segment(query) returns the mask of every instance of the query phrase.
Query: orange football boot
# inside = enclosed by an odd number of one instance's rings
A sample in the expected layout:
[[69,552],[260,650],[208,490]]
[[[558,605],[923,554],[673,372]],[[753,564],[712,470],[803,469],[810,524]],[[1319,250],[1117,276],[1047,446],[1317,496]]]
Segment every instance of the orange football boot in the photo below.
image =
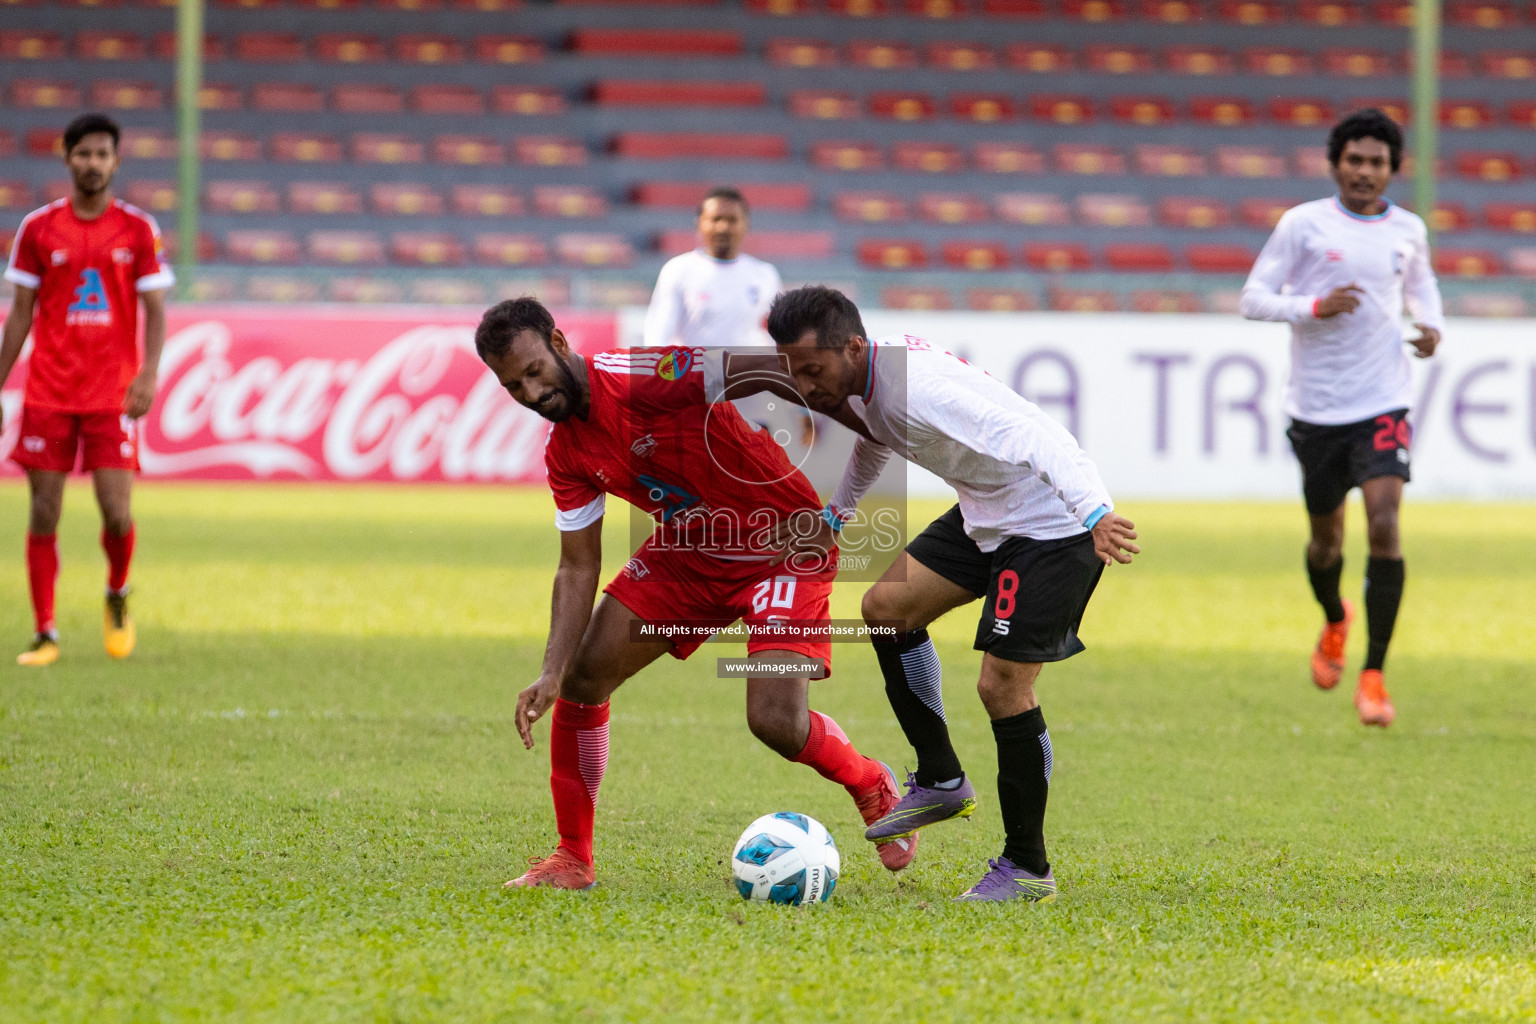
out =
[[[880,768],[879,782],[872,788],[863,792],[849,791],[854,797],[856,805],[865,824],[870,825],[884,817],[900,800],[893,771],[884,762],[875,762]],[[893,872],[901,871],[909,865],[916,854],[919,837],[915,831],[907,835],[878,842],[876,846],[877,855],[886,869]]]
[[1361,672],[1354,699],[1362,725],[1388,726],[1395,720],[1395,709],[1385,689],[1383,675],[1380,670],[1367,669]]
[[557,847],[553,854],[545,858],[529,858],[530,867],[523,875],[504,884],[504,888],[545,887],[572,890],[586,890],[595,887],[595,868],[562,847]]
[[1337,623],[1326,623],[1311,657],[1312,680],[1317,687],[1324,690],[1331,690],[1338,684],[1345,666],[1345,651],[1348,632],[1355,614],[1353,603],[1346,600],[1342,602],[1345,613],[1344,619]]

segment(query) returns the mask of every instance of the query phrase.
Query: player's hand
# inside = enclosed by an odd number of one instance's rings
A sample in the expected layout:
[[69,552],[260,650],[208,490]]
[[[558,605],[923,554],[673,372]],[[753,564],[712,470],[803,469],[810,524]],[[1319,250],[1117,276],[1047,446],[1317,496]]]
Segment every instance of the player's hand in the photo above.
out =
[[1317,303],[1315,316],[1320,319],[1327,319],[1343,313],[1352,313],[1360,305],[1360,300],[1355,293],[1363,293],[1363,289],[1356,284],[1352,283],[1335,289]]
[[1133,523],[1127,519],[1110,512],[1100,518],[1091,530],[1096,554],[1107,566],[1117,561],[1123,564],[1131,564],[1133,555],[1140,553],[1140,547],[1133,542],[1137,537]]
[[1441,339],[1440,331],[1423,323],[1416,323],[1412,325],[1421,331],[1420,337],[1409,339],[1409,343],[1414,347],[1416,358],[1427,358],[1433,355]]
[[531,685],[519,693],[515,715],[515,725],[526,749],[531,750],[534,746],[532,731],[533,724],[545,714],[553,704],[559,693],[558,680],[542,676]]
[[793,559],[792,565],[804,571],[813,569],[816,564],[825,564],[830,558],[830,553],[837,544],[838,535],[820,515],[816,515],[814,528],[810,528],[810,513],[804,513],[781,523],[772,530],[767,548],[774,553],[770,563],[776,566]]
[[145,415],[150,409],[153,403],[157,382],[156,375],[140,372],[130,384],[125,397],[123,409],[125,414],[132,419],[137,419]]

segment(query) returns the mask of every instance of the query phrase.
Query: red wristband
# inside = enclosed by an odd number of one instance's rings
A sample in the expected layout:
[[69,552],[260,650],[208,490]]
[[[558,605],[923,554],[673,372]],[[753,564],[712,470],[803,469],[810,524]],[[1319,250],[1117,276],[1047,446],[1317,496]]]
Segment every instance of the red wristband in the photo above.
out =
[[1312,315],[1314,318],[1318,318],[1318,311],[1321,299],[1319,298],[1314,300],[1312,308]]

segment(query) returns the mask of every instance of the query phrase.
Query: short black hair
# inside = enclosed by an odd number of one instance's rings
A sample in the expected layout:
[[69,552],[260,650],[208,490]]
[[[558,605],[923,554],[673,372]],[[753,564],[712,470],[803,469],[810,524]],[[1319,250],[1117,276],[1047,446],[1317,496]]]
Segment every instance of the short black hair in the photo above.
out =
[[475,342],[477,353],[484,362],[492,357],[501,358],[507,354],[514,339],[525,330],[533,330],[550,346],[552,342],[552,334],[555,328],[554,319],[546,307],[535,298],[525,296],[499,303],[486,311],[475,331]]
[[721,199],[739,204],[744,212],[750,216],[750,208],[742,192],[734,186],[718,186],[709,190],[701,200],[698,213],[702,215],[704,206],[710,199]]
[[121,131],[117,123],[105,115],[98,113],[87,113],[78,116],[69,123],[63,132],[63,147],[66,155],[87,135],[95,133],[106,133],[112,137],[114,152],[119,146]]
[[1400,126],[1389,116],[1379,109],[1372,107],[1353,112],[1335,125],[1328,136],[1327,155],[1329,164],[1337,168],[1347,142],[1365,138],[1373,138],[1386,144],[1389,149],[1391,170],[1395,173],[1400,169],[1403,145],[1403,136]]
[[793,345],[809,330],[815,329],[818,347],[844,348],[851,336],[868,338],[858,309],[849,298],[837,289],[817,285],[802,287],[782,293],[773,300],[767,320],[767,330],[779,346]]

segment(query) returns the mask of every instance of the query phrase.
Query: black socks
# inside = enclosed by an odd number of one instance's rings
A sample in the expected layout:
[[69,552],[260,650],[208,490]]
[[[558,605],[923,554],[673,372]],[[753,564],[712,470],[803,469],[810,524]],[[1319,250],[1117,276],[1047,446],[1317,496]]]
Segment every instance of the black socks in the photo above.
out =
[[1405,573],[1403,560],[1371,557],[1368,562],[1365,579],[1365,603],[1369,642],[1365,670],[1382,670],[1388,646],[1393,634],[1404,585]]
[[885,681],[888,701],[917,757],[916,779],[919,785],[927,787],[962,776],[963,770],[949,739],[942,701],[942,672],[938,657],[926,629],[920,628],[897,635],[893,640],[877,639],[872,643]]
[[1320,569],[1312,566],[1310,560],[1307,561],[1307,572],[1316,599],[1323,608],[1327,621],[1331,623],[1337,623],[1344,620],[1345,614],[1340,594],[1340,581],[1343,565],[1342,555],[1332,566]]
[[1044,875],[1049,869],[1043,834],[1043,827],[1052,763],[1050,740],[1041,709],[1037,707],[1021,714],[991,722],[998,753],[998,785],[999,803],[1006,834],[1004,857],[1035,875]]

